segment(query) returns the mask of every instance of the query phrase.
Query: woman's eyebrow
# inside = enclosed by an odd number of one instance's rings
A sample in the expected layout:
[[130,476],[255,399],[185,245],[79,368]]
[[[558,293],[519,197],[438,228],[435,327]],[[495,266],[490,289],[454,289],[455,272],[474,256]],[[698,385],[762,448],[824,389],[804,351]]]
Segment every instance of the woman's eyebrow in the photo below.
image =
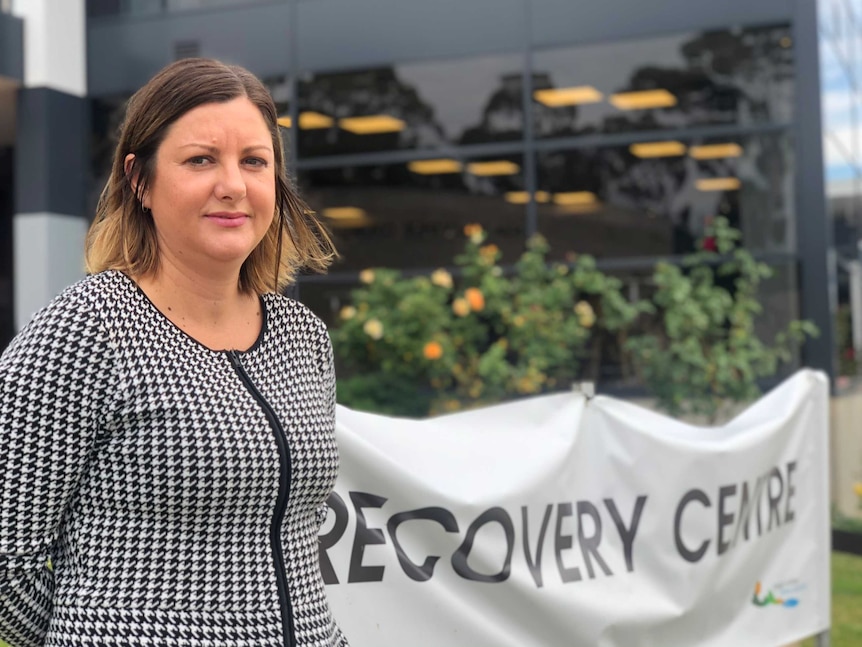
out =
[[[218,147],[207,144],[193,142],[181,145],[178,148],[186,148],[191,147],[200,148],[214,153],[219,151]],[[242,149],[242,153],[249,153],[258,150],[263,150],[272,152],[272,148],[270,145],[262,144],[248,146]]]

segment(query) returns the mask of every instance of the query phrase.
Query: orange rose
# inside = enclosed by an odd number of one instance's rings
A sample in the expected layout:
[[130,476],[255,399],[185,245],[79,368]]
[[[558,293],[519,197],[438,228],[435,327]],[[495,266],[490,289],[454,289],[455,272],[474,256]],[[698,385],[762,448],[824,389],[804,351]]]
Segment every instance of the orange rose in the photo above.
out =
[[468,288],[465,292],[465,297],[470,307],[474,311],[481,311],[485,305],[484,297],[481,291],[477,288]]
[[435,341],[431,341],[426,343],[423,349],[423,353],[425,358],[431,360],[436,360],[443,356],[443,350],[442,346],[439,342]]
[[473,223],[464,226],[464,233],[473,244],[480,244],[484,239],[484,230],[480,224]]

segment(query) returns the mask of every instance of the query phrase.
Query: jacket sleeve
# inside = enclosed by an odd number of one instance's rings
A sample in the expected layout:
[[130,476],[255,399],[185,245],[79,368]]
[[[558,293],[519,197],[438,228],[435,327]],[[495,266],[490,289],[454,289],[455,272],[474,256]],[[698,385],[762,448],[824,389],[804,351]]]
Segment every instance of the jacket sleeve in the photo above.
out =
[[[318,349],[318,355],[321,369],[324,404],[324,411],[334,426],[336,411],[336,379],[333,348],[329,334],[324,325],[320,321],[321,337]],[[324,502],[317,508],[317,522],[318,528],[322,527],[329,513],[328,503]]]
[[13,647],[35,647],[43,643],[51,615],[54,577],[49,561],[53,544],[91,452],[98,427],[97,413],[107,390],[108,340],[95,310],[81,294],[80,284],[68,289],[43,310],[15,337],[0,358],[0,639]]

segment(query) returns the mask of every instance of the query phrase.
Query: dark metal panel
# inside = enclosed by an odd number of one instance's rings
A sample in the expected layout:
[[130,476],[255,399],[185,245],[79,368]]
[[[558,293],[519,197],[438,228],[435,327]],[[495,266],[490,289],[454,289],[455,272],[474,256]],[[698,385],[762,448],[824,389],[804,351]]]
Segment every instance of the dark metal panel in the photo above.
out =
[[67,215],[84,216],[87,180],[86,171],[88,164],[89,112],[86,99],[47,88],[19,89],[18,98],[18,138],[16,143],[15,176],[15,209],[17,214],[47,212]]
[[571,0],[527,0],[533,7],[532,40],[535,47],[619,40],[686,31],[728,27],[734,25],[746,25],[790,22],[793,14],[793,0],[665,0],[652,0],[648,2],[628,0],[603,0],[595,2],[575,2]]
[[836,362],[834,341],[834,304],[831,296],[835,288],[835,259],[831,253],[833,224],[826,205],[822,143],[820,78],[816,3],[809,0],[794,0],[796,12],[793,26],[796,67],[795,130],[795,151],[797,159],[796,193],[798,254],[800,265],[800,286],[801,316],[814,322],[820,328],[820,337],[806,343],[803,359],[805,365],[826,371],[834,378]]
[[5,13],[0,13],[0,77],[7,77],[23,83],[23,20]]
[[191,53],[242,65],[263,78],[286,75],[290,65],[289,26],[289,5],[285,2],[271,4],[178,13],[167,13],[150,16],[124,16],[89,19],[87,30],[88,91],[91,96],[130,93],[145,84],[154,73],[177,58],[178,53]]
[[516,53],[523,51],[524,35],[524,0],[435,0],[431,3],[412,0],[318,0],[299,3],[299,64],[303,70],[317,70],[368,67],[381,64],[433,58],[455,58],[502,52]]

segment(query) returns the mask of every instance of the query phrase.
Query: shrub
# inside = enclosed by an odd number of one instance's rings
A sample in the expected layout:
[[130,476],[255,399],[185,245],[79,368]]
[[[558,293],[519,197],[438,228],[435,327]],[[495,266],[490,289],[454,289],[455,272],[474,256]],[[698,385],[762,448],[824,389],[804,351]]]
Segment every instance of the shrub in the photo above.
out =
[[700,243],[701,250],[686,257],[681,267],[660,261],[652,275],[656,290],[651,300],[657,320],[648,333],[630,337],[626,347],[632,354],[647,389],[655,396],[660,407],[672,415],[704,415],[712,423],[729,404],[754,400],[760,395],[758,380],[775,374],[780,363],[791,360],[793,350],[809,335],[817,335],[817,328],[809,321],[791,321],[769,346],[755,334],[755,321],[762,308],[757,299],[758,286],[773,273],[766,264],[755,260],[750,252],[738,246],[740,232],[730,227],[726,218],[717,218]]
[[349,406],[393,414],[417,416],[498,402],[503,399],[567,388],[578,378],[585,351],[596,329],[615,331],[625,328],[646,308],[645,304],[631,304],[621,295],[622,282],[598,271],[592,258],[584,256],[571,265],[547,262],[548,244],[540,235],[532,238],[515,266],[507,273],[499,263],[501,254],[495,245],[486,243],[486,234],[479,225],[467,225],[465,249],[456,259],[458,279],[442,268],[426,276],[406,277],[394,270],[371,269],[361,272],[362,286],[352,293],[353,304],[342,308],[339,327],[332,333],[336,351],[351,375],[339,381],[339,401]]

